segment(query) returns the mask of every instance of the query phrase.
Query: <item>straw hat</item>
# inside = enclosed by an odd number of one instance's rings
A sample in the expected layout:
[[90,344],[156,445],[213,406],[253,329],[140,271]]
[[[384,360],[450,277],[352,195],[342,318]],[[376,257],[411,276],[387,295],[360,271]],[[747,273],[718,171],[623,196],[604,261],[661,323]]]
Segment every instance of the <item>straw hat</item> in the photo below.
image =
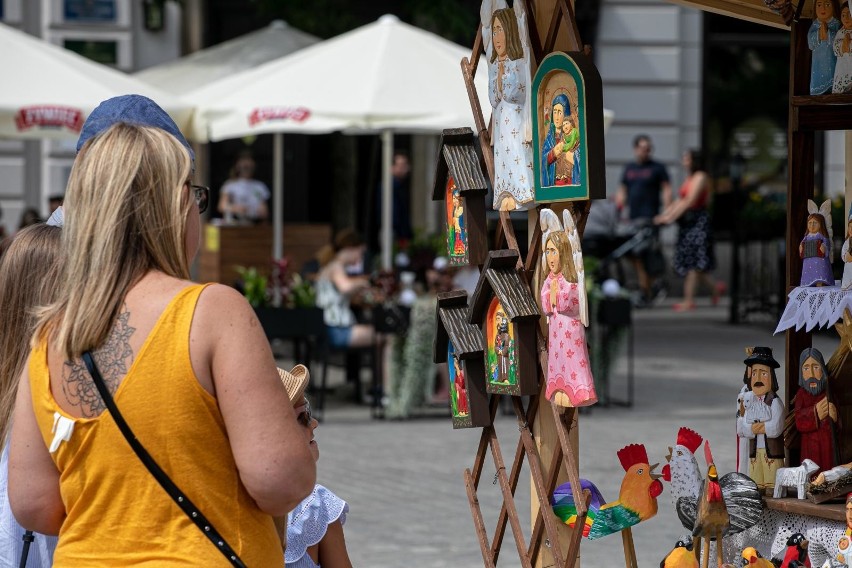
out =
[[289,372],[278,367],[278,372],[288,394],[290,401],[294,406],[302,401],[306,389],[310,378],[309,370],[303,364],[298,364]]

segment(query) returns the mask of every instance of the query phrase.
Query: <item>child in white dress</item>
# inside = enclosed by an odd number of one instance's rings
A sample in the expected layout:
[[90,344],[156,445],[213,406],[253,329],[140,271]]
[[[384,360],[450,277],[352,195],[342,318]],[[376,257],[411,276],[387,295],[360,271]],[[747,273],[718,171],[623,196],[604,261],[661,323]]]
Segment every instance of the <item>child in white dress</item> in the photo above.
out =
[[[288,514],[286,530],[285,568],[352,568],[345,542],[343,528],[349,508],[347,503],[323,486],[317,483],[312,493]],[[319,450],[313,435],[318,424],[317,420],[312,417],[310,405],[304,394],[309,378],[308,370],[300,364],[290,373],[279,369],[279,373],[286,388],[298,420],[303,427],[306,438],[316,461],[319,457]]]

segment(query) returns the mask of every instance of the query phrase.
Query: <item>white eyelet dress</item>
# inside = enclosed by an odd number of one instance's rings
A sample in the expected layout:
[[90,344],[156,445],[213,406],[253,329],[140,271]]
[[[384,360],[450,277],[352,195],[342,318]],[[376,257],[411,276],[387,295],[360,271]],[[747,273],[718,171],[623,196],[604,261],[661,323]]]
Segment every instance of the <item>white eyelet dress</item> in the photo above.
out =
[[319,543],[325,535],[329,525],[340,519],[341,525],[345,524],[349,508],[348,504],[322,485],[317,484],[312,493],[288,514],[287,539],[287,545],[285,555],[285,562],[286,568],[320,568],[307,553],[308,548]]

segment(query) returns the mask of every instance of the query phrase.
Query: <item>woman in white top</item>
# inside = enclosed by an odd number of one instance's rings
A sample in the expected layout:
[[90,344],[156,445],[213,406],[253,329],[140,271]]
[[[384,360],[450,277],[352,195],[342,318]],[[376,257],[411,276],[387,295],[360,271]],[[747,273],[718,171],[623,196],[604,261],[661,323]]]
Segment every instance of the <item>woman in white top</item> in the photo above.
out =
[[367,276],[350,276],[346,268],[362,264],[365,248],[359,236],[353,230],[342,230],[335,238],[333,246],[333,256],[323,266],[317,276],[317,306],[324,309],[324,317],[329,343],[334,348],[343,349],[352,347],[356,348],[374,345],[376,340],[375,328],[371,325],[357,323],[350,306],[350,296],[371,286]]

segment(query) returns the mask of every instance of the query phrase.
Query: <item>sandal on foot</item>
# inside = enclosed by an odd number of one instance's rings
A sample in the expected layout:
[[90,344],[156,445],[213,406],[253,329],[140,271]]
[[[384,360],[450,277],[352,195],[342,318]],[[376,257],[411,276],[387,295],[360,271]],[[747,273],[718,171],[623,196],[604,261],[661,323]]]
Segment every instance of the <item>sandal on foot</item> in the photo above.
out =
[[720,297],[725,295],[727,289],[727,285],[722,281],[717,281],[714,288],[711,300],[713,306],[718,305]]

